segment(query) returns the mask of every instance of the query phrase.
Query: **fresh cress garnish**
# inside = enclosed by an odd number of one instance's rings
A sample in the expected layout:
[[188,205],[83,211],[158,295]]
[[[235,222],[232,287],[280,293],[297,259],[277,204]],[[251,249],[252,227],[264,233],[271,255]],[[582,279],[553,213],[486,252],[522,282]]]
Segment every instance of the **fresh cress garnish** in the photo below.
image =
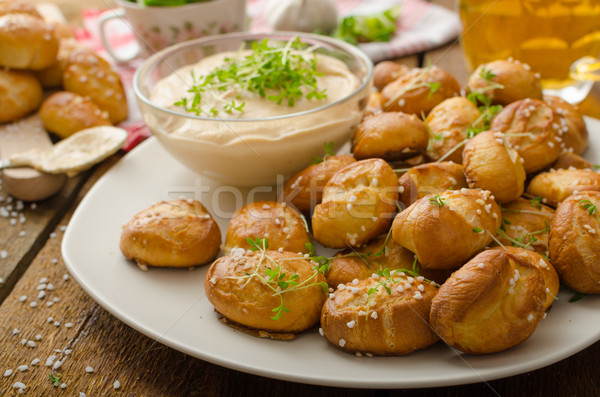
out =
[[268,39],[252,43],[251,52],[243,57],[237,58],[226,58],[224,65],[215,69],[206,75],[198,76],[192,71],[193,86],[187,91],[191,96],[182,98],[174,104],[191,113],[213,117],[218,115],[218,110],[214,103],[222,103],[225,113],[242,112],[245,104],[239,97],[229,100],[224,99],[222,95],[231,90],[238,90],[249,91],[280,105],[284,104],[291,107],[301,98],[320,100],[326,98],[325,90],[318,90],[316,77],[321,74],[317,71],[317,59],[314,53],[314,47],[308,47],[297,37],[282,45],[271,45]]

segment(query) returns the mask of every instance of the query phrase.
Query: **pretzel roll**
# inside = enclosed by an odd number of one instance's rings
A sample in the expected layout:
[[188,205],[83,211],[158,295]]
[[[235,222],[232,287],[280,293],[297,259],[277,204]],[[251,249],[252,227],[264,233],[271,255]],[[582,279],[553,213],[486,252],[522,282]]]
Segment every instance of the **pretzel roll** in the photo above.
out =
[[410,70],[407,66],[391,61],[383,61],[376,64],[373,69],[373,83],[375,88],[380,91],[388,84],[393,81],[397,79],[406,73]]
[[20,0],[0,0],[0,16],[8,14],[25,14],[39,19],[43,19],[43,18],[34,5],[28,2]]
[[526,175],[522,159],[516,151],[508,146],[503,133],[490,131],[480,133],[468,141],[463,152],[463,166],[466,179],[470,187],[488,190],[494,195],[497,202],[503,204],[516,200],[523,194]]
[[497,247],[492,249],[507,251],[506,252],[517,257],[521,260],[527,262],[533,266],[537,267],[541,274],[544,281],[546,295],[546,299],[543,306],[545,311],[552,305],[557,298],[558,290],[559,292],[560,282],[558,274],[552,264],[540,254],[530,250],[512,246],[507,246],[503,247]]
[[110,125],[107,113],[100,110],[100,108],[87,97],[83,97],[73,93],[64,91],[53,94],[44,101],[40,109],[40,116],[45,128],[62,138],[66,138],[74,133],[86,128],[103,125]]
[[455,272],[442,286],[433,300],[430,315],[430,322],[436,333],[449,345],[466,353],[477,354],[492,353],[502,351],[521,343],[531,336],[544,316],[544,305],[546,301],[545,281],[539,268],[526,259],[512,252],[494,249],[481,252]]
[[426,123],[429,128],[429,145],[427,149],[427,157],[434,161],[436,161],[443,157],[445,160],[454,162],[460,164],[462,163],[463,142],[468,136],[468,130],[471,128],[481,115],[476,105],[469,100],[463,97],[454,97],[445,100],[434,108],[429,114],[426,119]]
[[28,114],[38,108],[42,101],[43,95],[42,87],[36,78],[30,72],[10,70],[0,68],[0,123],[9,122],[14,121]]
[[594,167],[590,162],[583,158],[581,156],[569,151],[563,151],[559,156],[556,162],[552,165],[552,169],[557,169],[555,170],[564,169],[568,169],[572,168],[579,169],[586,169],[590,170]]
[[563,169],[537,174],[530,182],[526,191],[529,195],[536,197],[538,196],[543,197],[545,203],[550,206],[555,207],[569,196],[578,192],[587,191],[600,191],[600,174],[590,170],[576,169]]
[[38,17],[33,16],[21,13],[15,14],[8,14],[0,16],[0,66],[11,68],[20,69],[38,70],[48,67],[56,62],[56,57],[58,50],[58,40],[55,35],[53,25],[46,22]]
[[542,204],[539,199],[528,200],[523,198],[517,200],[507,204],[502,207],[502,230],[498,231],[497,239],[502,245],[509,246],[516,242],[542,255],[547,255],[548,249],[548,240],[550,231],[550,227],[554,214],[554,209]]
[[93,55],[93,51],[89,48],[85,47],[73,38],[62,38],[59,42],[59,49],[56,58],[56,62],[49,67],[36,71],[36,75],[42,84],[43,87],[50,88],[61,87],[64,71],[68,65],[71,54],[75,52],[86,52]]
[[[478,91],[483,92],[491,97],[492,103],[496,104],[507,105],[511,103],[525,98],[542,99],[542,88],[539,74],[533,72],[529,66],[516,60],[496,60],[479,66],[470,77],[468,82],[468,86],[471,91]],[[488,88],[493,84],[498,84],[504,88]]]
[[321,202],[324,188],[329,179],[339,170],[356,161],[351,155],[338,155],[336,156],[326,156],[324,160],[320,163],[311,165],[299,172],[295,174],[284,184],[283,191],[283,200],[291,204],[304,214],[309,216],[314,207]]
[[369,96],[367,100],[367,104],[365,110],[364,117],[366,117],[379,114],[383,112],[382,108],[381,99],[381,95],[378,91],[374,91],[369,94]]
[[352,140],[352,149],[354,157],[359,160],[369,158],[382,158],[390,161],[413,157],[426,149],[428,142],[428,131],[426,126],[417,116],[398,112],[386,112],[372,116],[369,116],[363,119],[355,133]]
[[230,252],[233,248],[250,248],[247,238],[253,239],[260,238],[267,239],[270,249],[276,250],[281,248],[283,250],[298,253],[305,253],[309,251],[306,244],[312,242],[307,227],[306,221],[300,213],[284,203],[272,201],[259,201],[243,206],[235,212],[228,226],[224,248],[226,252]]
[[[318,322],[322,306],[326,298],[323,286],[326,285],[324,276],[313,269],[314,263],[294,253],[267,250],[262,253],[236,248],[229,254],[216,260],[209,268],[204,281],[205,294],[216,310],[228,319],[243,326],[272,333],[298,333],[311,327]],[[291,283],[284,288],[280,286],[282,282]],[[278,317],[277,307],[286,307],[279,312],[280,317]],[[306,288],[292,288],[297,284]],[[276,293],[276,288],[281,293]]]
[[423,114],[427,115],[433,108],[444,100],[453,96],[459,95],[460,91],[460,86],[454,77],[444,70],[436,66],[432,66],[424,69],[415,68],[403,74],[397,79],[389,83],[381,90],[383,107],[384,111],[397,111],[419,115]]
[[[326,339],[334,346],[345,351],[355,353],[369,353],[377,355],[405,355],[433,344],[439,339],[432,331],[428,321],[431,302],[438,289],[425,281],[393,273],[388,276],[381,276],[365,279],[336,290],[327,300],[323,307],[321,317],[321,328]],[[385,283],[389,291],[380,283]],[[373,293],[368,292],[373,289],[377,291]]]
[[451,162],[436,162],[419,165],[411,168],[399,178],[399,190],[400,194],[399,199],[405,206],[409,206],[417,200],[429,194],[441,193],[446,190],[454,190],[468,187],[463,171],[463,167],[459,164]]
[[214,258],[220,250],[221,236],[218,226],[204,206],[199,201],[185,200],[161,201],[135,215],[122,229],[120,241],[120,249],[125,257],[136,262],[142,267],[148,266],[171,267],[191,267],[205,264]]
[[548,167],[557,159],[561,151],[562,139],[560,134],[559,119],[550,106],[539,100],[531,99],[525,99],[512,103],[504,108],[493,120],[490,129],[505,133],[510,146],[514,148],[524,160],[524,168],[527,173],[533,173]]
[[462,189],[455,191],[447,191],[434,195],[428,195],[418,200],[395,217],[392,227],[392,237],[395,242],[416,254],[423,268],[447,269],[459,266],[466,262],[470,257],[482,249],[492,241],[492,237],[501,224],[501,214],[499,206],[493,199],[489,191]]
[[549,246],[551,261],[560,276],[568,286],[580,293],[593,294],[600,294],[600,288],[600,192],[594,191],[586,191],[573,195],[564,200],[557,208],[551,227]]
[[564,145],[564,149],[571,150],[577,154],[582,154],[588,146],[588,131],[584,120],[577,107],[556,96],[544,96],[544,101],[559,115],[559,134],[563,139]]
[[73,52],[69,57],[69,61],[63,75],[62,81],[64,89],[78,94],[82,96],[88,96],[103,110],[108,112],[111,123],[115,124],[126,119],[128,115],[128,107],[124,89],[119,76],[112,68],[108,62],[94,53],[83,50]]
[[358,247],[373,238],[387,231],[391,220],[396,210],[396,201],[398,197],[398,182],[395,174],[391,167],[382,159],[369,159],[356,162],[340,170],[329,181],[324,188],[322,203],[316,206],[312,218],[312,227],[315,239],[325,246],[333,248]]
[[[381,235],[360,247],[345,250],[336,254],[331,261],[329,271],[326,275],[327,281],[330,287],[335,289],[338,285],[351,283],[355,279],[360,280],[368,278],[386,268],[393,270],[405,269],[412,270],[414,266],[421,268],[416,260],[414,253],[396,244],[391,238]],[[450,275],[451,271],[435,269],[420,269],[420,275],[441,284]]]

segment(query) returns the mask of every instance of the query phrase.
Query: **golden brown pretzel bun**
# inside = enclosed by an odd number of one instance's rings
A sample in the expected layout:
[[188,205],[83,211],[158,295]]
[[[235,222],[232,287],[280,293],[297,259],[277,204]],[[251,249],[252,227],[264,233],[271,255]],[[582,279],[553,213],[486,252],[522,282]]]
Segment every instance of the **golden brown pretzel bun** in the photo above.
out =
[[382,107],[384,111],[397,111],[419,115],[423,114],[427,115],[433,108],[444,100],[460,93],[460,86],[454,77],[444,70],[436,66],[432,66],[424,69],[416,68],[403,74],[397,79],[391,82],[384,87],[381,92],[382,96]]
[[[207,297],[219,313],[234,322],[250,328],[278,333],[298,333],[311,327],[318,322],[322,306],[326,298],[323,286],[326,286],[324,276],[313,269],[314,263],[294,253],[266,250],[264,259],[262,253],[236,248],[229,254],[216,260],[209,268],[204,281],[204,290]],[[292,284],[281,290],[281,294],[276,293],[278,286],[274,278],[286,274],[280,281],[287,282],[306,283],[307,288],[294,289]],[[278,314],[272,310],[281,305],[285,307],[279,319],[272,319]],[[280,270],[272,278],[267,272]]]
[[539,254],[546,255],[548,251],[548,241],[551,223],[554,215],[554,210],[546,205],[541,204],[540,200],[528,200],[520,197],[519,199],[510,203],[503,205],[502,209],[503,225],[503,230],[496,236],[502,245],[509,246],[514,242],[509,239],[515,240],[520,244],[525,245]]
[[557,298],[558,290],[559,292],[560,282],[558,274],[550,261],[538,253],[530,250],[511,246],[507,246],[503,247],[497,247],[492,249],[503,250],[512,255],[538,268],[544,281],[546,297],[543,307],[545,311],[552,305]]
[[545,203],[550,206],[555,207],[569,196],[577,192],[588,191],[600,191],[600,174],[590,170],[576,169],[562,169],[538,174],[531,180],[527,188],[526,192],[530,195],[535,197],[539,196],[543,197]]
[[122,83],[119,76],[112,68],[108,62],[99,56],[86,50],[78,50],[70,53],[68,65],[65,69],[62,80],[64,89],[78,94],[82,96],[88,96],[103,110],[107,111],[112,124],[116,124],[126,119],[128,115],[128,110],[127,101]]
[[0,17],[0,66],[11,68],[20,69],[38,70],[48,67],[56,62],[56,57],[58,50],[58,40],[54,33],[54,26],[39,18],[26,14],[7,14]]
[[560,121],[557,114],[543,101],[532,99],[523,99],[506,106],[493,120],[489,129],[505,133],[510,146],[514,148],[524,160],[523,164],[527,173],[537,172],[551,165],[558,157],[561,151],[562,140],[559,125]]
[[390,161],[413,157],[426,149],[428,142],[428,131],[426,125],[416,116],[398,112],[385,112],[375,115],[365,117],[359,125],[352,139],[352,149],[354,157],[359,160],[369,158],[382,158]]
[[447,191],[434,195],[428,195],[418,200],[396,216],[392,225],[392,238],[398,244],[417,254],[419,261],[424,268],[446,269],[459,266],[466,262],[470,257],[482,249],[492,241],[491,235],[495,234],[501,223],[501,213],[498,204],[492,199],[489,191],[462,189],[455,191]]
[[[468,86],[471,91],[478,91],[490,96],[493,104],[498,104],[507,105],[511,103],[525,98],[542,99],[543,96],[541,83],[539,74],[533,72],[529,66],[516,60],[496,60],[479,66],[470,77],[468,82]],[[500,84],[504,88],[499,88],[487,89],[491,84]],[[489,81],[484,77],[490,77]]]
[[311,165],[299,172],[295,174],[284,184],[283,191],[283,200],[290,203],[304,214],[309,216],[314,207],[321,202],[324,188],[329,179],[339,170],[356,161],[351,155],[337,155],[335,156],[328,156],[320,163]]
[[588,146],[588,131],[584,120],[582,116],[579,112],[577,106],[570,104],[559,97],[553,96],[544,96],[544,101],[558,114],[560,122],[559,123],[560,128],[559,133],[563,138],[564,145],[565,149],[570,150],[577,154],[582,154]]
[[383,61],[376,64],[373,69],[373,84],[376,89],[380,91],[388,84],[393,81],[397,79],[410,70],[407,66],[391,61]]
[[426,123],[429,128],[429,145],[427,149],[427,157],[433,161],[437,161],[444,156],[445,161],[452,161],[459,164],[462,164],[462,156],[463,146],[456,146],[463,142],[467,137],[468,131],[481,115],[476,105],[469,100],[463,97],[454,97],[445,100],[435,107],[429,114],[426,119]]
[[[335,255],[331,261],[330,265],[330,269],[326,276],[328,285],[334,289],[340,284],[346,284],[356,279],[362,280],[370,277],[374,274],[387,268],[390,270],[405,269],[412,270],[415,259],[415,254],[408,250],[394,243],[392,239],[388,238],[386,243],[386,236],[382,235],[359,247],[345,250]],[[450,274],[450,270],[428,269],[420,269],[419,273],[426,278],[442,284]],[[420,264],[415,264],[420,268]]]
[[42,87],[39,82],[30,72],[10,70],[0,68],[0,123],[13,121],[18,119],[37,109],[42,101],[43,95]]
[[136,262],[140,265],[167,267],[191,267],[205,264],[214,258],[219,251],[221,242],[221,234],[218,226],[204,206],[199,201],[187,200],[172,200],[159,202],[138,213],[123,227],[120,240],[120,249],[125,257]]
[[507,251],[494,249],[481,252],[458,270],[444,283],[433,300],[430,316],[430,322],[434,330],[448,345],[467,353],[478,354],[500,352],[527,340],[544,316],[544,304],[546,300],[546,288],[542,274],[538,268],[520,256]]
[[86,52],[93,55],[93,51],[89,48],[85,47],[73,38],[62,38],[59,42],[59,47],[55,63],[46,68],[36,71],[36,75],[42,84],[42,86],[48,88],[61,87],[64,71],[68,65],[71,54],[75,52]]
[[40,109],[40,116],[45,128],[62,138],[66,138],[74,133],[86,128],[103,125],[111,125],[106,112],[101,110],[98,106],[87,97],[83,97],[74,93],[64,91],[53,94],[44,101]]
[[374,91],[369,94],[366,106],[364,116],[365,117],[382,113],[381,94],[378,92]]
[[396,210],[396,202],[398,195],[398,184],[396,176],[392,168],[382,159],[369,159],[356,162],[340,170],[329,180],[324,189],[322,202],[315,207],[312,218],[312,229],[316,240],[325,246],[334,248],[357,247],[361,245],[380,234],[385,233]]
[[0,0],[0,16],[8,14],[26,14],[36,18],[43,19],[36,7],[32,4],[25,1],[19,0]]
[[564,200],[557,208],[551,227],[550,238],[550,257],[553,264],[562,279],[573,289],[578,292],[590,294],[600,294],[600,220],[599,216],[600,202],[600,192],[594,191],[585,191],[573,195]]
[[556,162],[552,165],[552,169],[557,169],[555,170],[564,169],[568,169],[572,168],[581,169],[587,169],[591,170],[593,166],[590,162],[578,155],[573,152],[567,151],[563,151],[559,156]]
[[[365,279],[339,288],[328,298],[323,307],[321,317],[321,328],[326,339],[334,346],[348,352],[359,353],[369,353],[377,355],[405,355],[433,344],[439,339],[432,331],[428,321],[431,302],[438,289],[427,282],[410,277],[393,274],[388,278],[384,276]],[[388,281],[386,286],[391,290],[389,295],[384,287],[377,283]],[[369,295],[368,291],[372,288],[377,288],[376,292]]]
[[233,248],[251,248],[246,239],[266,238],[269,244],[269,249],[275,250],[279,249],[296,253],[308,253],[306,244],[311,242],[305,219],[299,212],[284,203],[273,201],[259,201],[243,206],[235,212],[228,226],[224,248],[226,252],[230,252]]
[[466,179],[470,187],[488,190],[494,195],[497,202],[503,204],[517,199],[523,194],[526,175],[522,159],[516,151],[508,146],[503,133],[490,131],[484,131],[470,139],[465,146],[463,153],[463,166]]
[[419,165],[411,168],[399,178],[400,201],[406,206],[412,205],[412,203],[428,194],[440,193],[446,190],[452,189],[454,190],[468,187],[463,171],[463,167],[459,164],[451,162],[435,162]]

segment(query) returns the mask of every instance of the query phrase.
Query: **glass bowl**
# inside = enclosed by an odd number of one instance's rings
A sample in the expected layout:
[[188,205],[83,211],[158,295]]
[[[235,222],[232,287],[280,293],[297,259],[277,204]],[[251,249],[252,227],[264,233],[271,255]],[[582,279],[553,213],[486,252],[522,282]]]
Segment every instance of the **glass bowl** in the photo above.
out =
[[[134,90],[144,120],[163,147],[176,159],[189,169],[225,185],[242,186],[272,185],[309,165],[314,156],[324,156],[324,143],[332,142],[337,150],[349,140],[362,118],[372,83],[372,61],[356,47],[339,40],[319,35],[291,32],[262,33],[263,34],[235,33],[206,37],[177,44],[153,55],[140,66],[134,77]],[[226,51],[235,51],[266,39],[285,42],[297,36],[303,42],[311,46],[318,46],[317,53],[331,56],[345,63],[358,82],[350,93],[324,105],[311,109],[283,115],[264,118],[232,118],[206,117],[161,105],[151,99],[158,82],[180,69],[195,64],[207,56]],[[186,90],[185,80],[190,70],[181,73],[182,93]]]

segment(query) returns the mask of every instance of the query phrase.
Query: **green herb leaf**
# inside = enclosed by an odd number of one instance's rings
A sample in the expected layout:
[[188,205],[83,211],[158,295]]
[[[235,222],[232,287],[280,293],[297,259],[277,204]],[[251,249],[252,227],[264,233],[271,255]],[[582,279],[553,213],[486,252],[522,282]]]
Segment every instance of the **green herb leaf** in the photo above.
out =
[[530,199],[530,205],[537,209],[541,209],[541,203],[543,199],[543,197],[540,196]]
[[59,386],[62,376],[62,374],[58,373],[53,373],[52,371],[49,375],[49,379],[54,386],[57,387]]
[[483,231],[483,229],[478,227],[474,227],[473,230],[473,232],[478,233],[482,233]]
[[578,301],[582,299],[587,295],[583,293],[577,293],[568,301],[571,303],[573,303]]
[[396,30],[396,22],[401,12],[401,6],[396,6],[382,12],[375,13],[371,15],[352,15],[344,17],[339,23],[332,36],[346,41],[353,44],[361,42],[370,42],[375,41],[388,42],[394,34]]
[[324,155],[321,159],[321,157],[314,156],[312,162],[312,164],[318,164],[326,160],[328,156],[333,156],[335,155],[334,148],[335,145],[333,141],[329,142],[324,142],[323,147],[324,145]]
[[439,196],[439,194],[436,194],[436,195],[430,198],[429,199],[429,203],[433,205],[437,205],[437,206],[441,207],[445,204],[447,204],[447,199],[445,199]]

